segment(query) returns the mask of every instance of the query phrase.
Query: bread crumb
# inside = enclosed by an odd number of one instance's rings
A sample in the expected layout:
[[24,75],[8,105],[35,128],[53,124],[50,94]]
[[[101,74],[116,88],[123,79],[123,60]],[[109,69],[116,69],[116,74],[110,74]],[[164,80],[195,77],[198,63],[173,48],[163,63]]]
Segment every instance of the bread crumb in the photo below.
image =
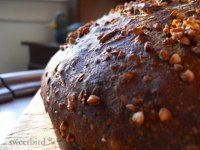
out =
[[65,121],[63,121],[60,126],[60,130],[63,131],[67,129],[68,127],[67,122]]
[[189,70],[187,70],[180,75],[181,79],[185,82],[192,82],[193,81],[195,77],[193,72],[192,71],[188,69]]
[[164,122],[170,120],[172,118],[172,114],[171,113],[168,109],[163,107],[163,109],[162,107],[159,111],[159,115],[160,121]]
[[164,61],[168,61],[169,60],[169,56],[168,51],[167,51],[164,49],[162,49],[159,53],[159,58]]
[[179,40],[177,41],[182,45],[186,45],[186,46],[190,45],[190,41],[187,37],[183,37]]
[[176,53],[172,55],[169,61],[170,64],[177,64],[181,63],[181,58],[179,54]]
[[75,139],[73,135],[72,134],[68,134],[66,138],[66,142],[69,144],[74,143]]
[[87,100],[88,105],[93,106],[95,106],[99,104],[100,102],[100,98],[98,96],[94,95],[90,95],[88,99]]
[[138,111],[140,112],[137,112],[133,114],[131,119],[132,123],[138,125],[142,125],[144,123],[145,117],[143,111]]

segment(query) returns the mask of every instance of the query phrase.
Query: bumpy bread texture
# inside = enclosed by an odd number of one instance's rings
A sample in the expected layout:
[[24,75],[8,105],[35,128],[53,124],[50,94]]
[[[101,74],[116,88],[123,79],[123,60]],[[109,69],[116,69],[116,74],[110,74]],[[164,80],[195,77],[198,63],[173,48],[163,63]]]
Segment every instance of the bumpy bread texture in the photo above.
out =
[[42,87],[41,94],[44,101],[45,107],[54,125],[56,133],[69,143],[75,143],[86,150],[200,150],[200,19],[200,0],[185,2],[178,2],[155,4],[146,2],[142,3],[132,2],[120,6],[111,10],[109,14],[94,22],[92,21],[87,24],[74,33],[70,33],[67,41],[52,59],[47,66],[42,79]]

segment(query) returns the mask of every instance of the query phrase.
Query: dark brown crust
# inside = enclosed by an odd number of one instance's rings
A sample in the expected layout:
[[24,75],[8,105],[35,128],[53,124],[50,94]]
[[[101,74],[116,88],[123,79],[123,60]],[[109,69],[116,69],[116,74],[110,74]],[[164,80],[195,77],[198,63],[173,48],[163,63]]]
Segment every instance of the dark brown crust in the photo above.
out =
[[[191,42],[189,46],[182,45],[177,41],[170,41],[170,35],[166,35],[163,31],[165,24],[171,25],[174,16],[170,16],[173,10],[177,9],[188,17],[195,15],[200,16],[196,10],[200,7],[200,1],[193,1],[185,3],[182,2],[165,5],[154,5],[147,3],[150,11],[146,11],[143,4],[130,2],[129,4],[121,5],[114,9],[107,15],[95,22],[91,22],[76,32],[69,35],[69,39],[64,47],[64,50],[60,50],[51,60],[46,69],[42,79],[42,89],[41,94],[46,108],[57,132],[69,143],[75,142],[86,150],[142,150],[146,149],[151,150],[200,150],[200,144],[200,58],[199,54],[192,51],[195,47],[199,48],[198,45],[199,41]],[[169,59],[175,52],[181,57],[181,64],[174,65],[169,63]],[[141,29],[145,32],[138,32],[134,31],[136,27]],[[137,10],[133,11],[138,6],[139,13],[147,13],[140,16]],[[170,63],[176,63],[177,61],[171,60]]]

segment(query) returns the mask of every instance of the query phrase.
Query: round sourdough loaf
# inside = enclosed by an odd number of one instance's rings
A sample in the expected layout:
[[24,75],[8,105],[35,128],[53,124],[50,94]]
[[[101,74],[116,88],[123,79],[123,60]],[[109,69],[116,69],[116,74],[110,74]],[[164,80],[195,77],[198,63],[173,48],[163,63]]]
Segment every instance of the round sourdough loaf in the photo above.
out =
[[132,2],[117,6],[116,8],[111,10],[109,14],[96,21],[92,21],[80,28],[75,32],[69,34],[66,42],[50,61],[45,70],[42,80],[41,94],[45,105],[46,110],[49,114],[57,134],[70,144],[74,143],[85,150],[200,150],[200,0],[180,0],[175,2],[151,3],[153,2]]

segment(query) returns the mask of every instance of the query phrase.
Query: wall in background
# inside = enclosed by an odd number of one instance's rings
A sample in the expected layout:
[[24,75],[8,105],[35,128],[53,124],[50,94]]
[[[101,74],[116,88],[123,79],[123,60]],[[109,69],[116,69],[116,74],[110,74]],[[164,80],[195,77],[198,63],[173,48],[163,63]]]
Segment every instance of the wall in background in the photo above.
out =
[[67,12],[66,7],[67,9],[67,4],[66,0],[9,0],[1,0],[0,3],[0,73],[16,71],[28,69],[27,68],[29,56],[28,58],[28,47],[21,46],[21,42],[24,41],[47,42],[52,42],[53,38],[52,31],[49,31],[46,27],[46,25],[50,20],[55,12],[60,11]]
[[80,6],[79,4],[80,8],[80,21],[85,22],[86,22],[90,20],[95,20],[101,17],[109,12],[111,8],[115,8],[117,4],[122,4],[126,1],[128,0],[79,0]]

